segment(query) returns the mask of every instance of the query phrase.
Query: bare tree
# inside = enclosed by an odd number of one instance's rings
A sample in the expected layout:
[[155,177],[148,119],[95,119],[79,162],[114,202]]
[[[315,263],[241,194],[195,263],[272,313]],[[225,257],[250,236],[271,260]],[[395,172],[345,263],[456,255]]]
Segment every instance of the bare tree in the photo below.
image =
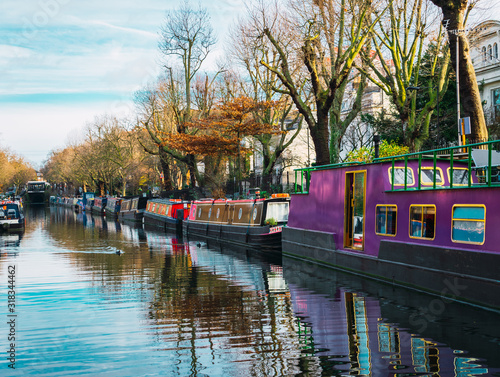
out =
[[[206,9],[199,6],[196,10],[192,8],[187,0],[177,9],[167,12],[164,24],[161,30],[162,39],[159,44],[160,51],[165,55],[168,64],[173,63],[180,59],[182,65],[184,84],[185,103],[178,102],[177,112],[175,111],[178,133],[186,133],[186,122],[189,122],[191,117],[191,83],[204,62],[216,41],[210,21],[210,17]],[[194,155],[187,155],[182,158],[187,164],[191,173],[191,183],[194,187],[197,174],[196,169],[196,160]],[[167,67],[170,73],[170,79],[173,80],[172,74],[172,70],[169,65]],[[165,152],[169,154],[172,152],[166,149]]]
[[[285,19],[286,10],[280,8],[280,2],[275,0],[273,9],[260,0],[258,9],[252,12],[252,17],[255,33],[268,40],[272,46],[278,53],[281,62],[279,67],[274,67],[262,60],[261,63],[278,76],[286,89],[277,91],[289,95],[308,125],[315,148],[317,164],[327,164],[334,161],[338,161],[340,141],[347,127],[360,111],[362,94],[366,83],[365,78],[361,80],[353,107],[346,116],[342,116],[342,105],[344,93],[347,83],[353,79],[353,71],[355,60],[369,38],[372,30],[385,10],[375,11],[372,1],[350,0],[323,0],[289,1],[288,7],[291,11]],[[301,96],[303,84],[293,73],[294,61],[300,60],[307,70],[308,78],[307,85],[313,96],[313,103],[309,102]],[[278,20],[284,20],[288,23],[285,34],[282,28],[278,28]],[[372,12],[376,15],[371,19]]]
[[[444,37],[442,28],[436,31],[432,30],[435,15],[426,0],[394,0],[388,11],[388,17],[380,20],[373,32],[372,43],[376,52],[362,55],[370,70],[365,72],[371,81],[387,94],[395,108],[403,127],[401,141],[412,150],[419,150],[421,146],[429,136],[429,126],[431,117],[439,100],[438,96],[442,99],[448,85],[449,75],[449,51],[446,47],[443,52]],[[425,48],[431,41],[430,36],[434,38],[434,54],[425,68],[427,72],[422,72]],[[428,92],[429,98],[422,109],[416,110],[416,91],[421,89]],[[432,81],[421,84],[420,77],[422,73]]]
[[[253,154],[260,153],[262,157],[263,179],[263,190],[269,190],[271,176],[277,163],[281,160],[283,153],[293,142],[301,130],[302,122],[302,116],[296,110],[290,97],[282,92],[286,89],[274,71],[266,68],[261,62],[262,61],[274,69],[278,69],[281,61],[277,50],[262,45],[264,41],[253,38],[251,28],[245,22],[241,22],[236,29],[232,31],[230,55],[244,70],[248,84],[244,86],[242,78],[238,80],[245,94],[256,101],[279,101],[279,106],[270,107],[255,113],[254,116],[263,124],[279,124],[281,132],[277,134],[261,134],[252,136],[258,141],[260,148],[254,148]],[[295,75],[299,75],[300,66],[294,68]]]
[[159,44],[160,50],[167,58],[176,57],[181,60],[184,74],[186,100],[184,113],[180,121],[188,121],[191,114],[191,83],[202,64],[204,62],[216,41],[210,21],[210,17],[206,9],[200,7],[196,10],[191,8],[187,0],[176,10],[167,12],[164,24],[161,30],[162,39]]

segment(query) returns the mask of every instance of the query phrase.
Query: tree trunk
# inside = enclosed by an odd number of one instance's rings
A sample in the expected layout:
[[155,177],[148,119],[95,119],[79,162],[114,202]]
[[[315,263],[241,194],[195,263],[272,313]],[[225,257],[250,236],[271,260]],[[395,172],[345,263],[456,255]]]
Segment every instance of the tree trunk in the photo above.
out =
[[457,39],[458,37],[459,73],[459,87],[461,107],[462,108],[461,117],[470,117],[471,123],[471,133],[470,137],[475,141],[487,140],[488,136],[478,85],[470,55],[470,50],[468,40],[464,28],[464,17],[467,7],[467,0],[431,0],[434,4],[442,9],[443,15],[443,25],[447,29],[450,48],[452,66],[456,72]]
[[194,155],[188,155],[188,167],[190,175],[190,186],[193,188],[197,187],[196,186],[196,163]]
[[330,164],[329,138],[328,121],[328,111],[323,111],[320,109],[318,109],[317,114],[317,120],[315,125],[310,128],[310,133],[314,144],[316,155],[316,166]]
[[163,175],[163,190],[166,191],[170,191],[174,189],[172,182],[171,172],[170,170],[170,166],[168,162],[168,155],[161,146],[159,148],[160,164],[162,169]]

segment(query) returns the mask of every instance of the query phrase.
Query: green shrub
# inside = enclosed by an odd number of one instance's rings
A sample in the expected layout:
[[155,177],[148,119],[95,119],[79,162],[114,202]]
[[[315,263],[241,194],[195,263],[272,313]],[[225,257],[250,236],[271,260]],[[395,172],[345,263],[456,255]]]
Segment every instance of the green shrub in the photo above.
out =
[[[385,140],[383,140],[380,145],[379,150],[379,157],[387,157],[406,154],[409,153],[409,149],[407,146],[403,146],[396,144],[393,140],[389,143]],[[349,152],[346,158],[345,162],[363,162],[368,163],[373,161],[374,155],[374,147],[369,148],[365,146],[357,150]]]
[[266,226],[267,225],[272,226],[276,226],[277,224],[277,223],[276,219],[272,218],[270,218],[265,221]]

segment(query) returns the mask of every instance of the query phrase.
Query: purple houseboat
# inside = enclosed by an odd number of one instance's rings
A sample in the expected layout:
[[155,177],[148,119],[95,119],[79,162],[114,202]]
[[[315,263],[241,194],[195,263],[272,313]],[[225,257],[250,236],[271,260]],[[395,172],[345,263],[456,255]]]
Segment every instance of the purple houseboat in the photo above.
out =
[[499,309],[500,303],[500,232],[497,228],[500,224],[498,168],[500,164],[500,153],[493,149],[500,141],[451,148],[377,159],[372,163],[343,164],[300,169],[302,184],[291,198],[288,226],[282,230],[282,254],[350,271],[385,281],[426,291],[449,298]]

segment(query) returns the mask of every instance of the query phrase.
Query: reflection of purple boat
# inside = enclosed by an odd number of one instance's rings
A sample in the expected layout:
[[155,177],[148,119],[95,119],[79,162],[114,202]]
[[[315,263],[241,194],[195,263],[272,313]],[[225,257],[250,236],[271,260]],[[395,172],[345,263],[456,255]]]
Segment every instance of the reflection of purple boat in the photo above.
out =
[[[460,354],[437,339],[427,338],[404,329],[384,318],[384,314],[378,300],[340,288],[335,291],[335,300],[291,284],[289,286],[294,315],[300,319],[297,323],[297,334],[303,357],[309,356],[310,360],[315,359],[319,366],[332,368],[336,372],[328,375],[339,375],[343,372],[347,375],[382,376],[425,375],[457,376],[490,375],[499,369],[487,366],[477,359],[466,354]],[[436,332],[436,336],[447,337]],[[495,363],[495,359],[488,362]]]
[[[391,158],[368,164],[345,164],[299,170],[303,177],[301,190],[292,196],[288,226],[283,231],[283,253],[297,257],[342,268],[394,283],[409,286],[484,305],[500,308],[500,274],[497,267],[500,262],[500,233],[496,228],[500,222],[497,200],[500,190],[497,169],[499,153],[492,149],[499,141],[472,145],[465,154],[462,149],[452,148]],[[482,164],[474,157],[479,149],[484,160]]]

